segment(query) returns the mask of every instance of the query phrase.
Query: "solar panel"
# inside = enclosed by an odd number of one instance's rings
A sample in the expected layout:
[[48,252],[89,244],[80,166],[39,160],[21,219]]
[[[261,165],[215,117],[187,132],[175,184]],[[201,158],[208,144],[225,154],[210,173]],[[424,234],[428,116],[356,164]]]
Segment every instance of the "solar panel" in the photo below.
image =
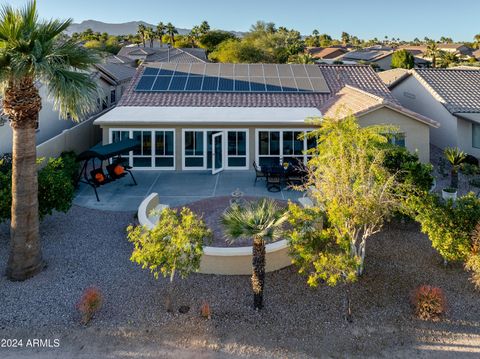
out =
[[263,93],[280,93],[284,92],[291,93],[329,93],[330,91],[320,68],[315,65],[291,64],[207,64],[195,63],[191,64],[183,63],[162,63],[153,67],[146,67],[136,86],[135,91],[142,92],[240,92]]

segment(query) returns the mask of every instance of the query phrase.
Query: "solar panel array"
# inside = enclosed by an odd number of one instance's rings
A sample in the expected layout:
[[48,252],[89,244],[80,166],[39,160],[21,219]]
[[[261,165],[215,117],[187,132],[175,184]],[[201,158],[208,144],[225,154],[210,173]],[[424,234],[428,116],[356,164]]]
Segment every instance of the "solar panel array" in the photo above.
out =
[[135,91],[140,92],[224,92],[263,93],[329,93],[329,89],[321,71],[316,65],[291,64],[212,64],[194,63],[190,64],[180,63],[162,63],[160,64],[151,64],[145,70],[136,86]]

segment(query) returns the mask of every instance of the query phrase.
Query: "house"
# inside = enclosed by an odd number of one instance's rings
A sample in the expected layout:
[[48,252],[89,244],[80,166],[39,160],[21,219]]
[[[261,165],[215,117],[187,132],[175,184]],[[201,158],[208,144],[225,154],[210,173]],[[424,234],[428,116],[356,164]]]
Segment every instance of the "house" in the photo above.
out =
[[314,59],[318,59],[321,60],[325,59],[329,60],[336,59],[347,53],[349,50],[346,48],[339,46],[333,46],[331,47],[310,47],[306,48],[306,53],[310,54]]
[[[448,52],[456,54],[459,58],[466,59],[473,58],[472,49],[464,44],[459,43],[445,44],[441,43],[437,43],[437,49],[440,51]],[[411,53],[415,56],[420,58],[432,60],[426,56],[427,50],[427,45],[402,45],[396,48],[399,50],[404,49]]]
[[478,61],[480,61],[480,49],[478,49],[472,52],[472,56]]
[[[324,112],[328,114],[340,105],[351,106],[351,113],[359,115],[360,124],[389,123],[399,126],[397,143],[413,151],[417,151],[422,161],[429,161],[429,128],[436,127],[437,123],[403,108],[393,96],[370,66],[269,64],[192,64],[148,63],[140,67],[117,107],[95,120],[95,124],[102,127],[104,144],[127,138],[137,139],[141,145],[138,150],[131,152],[127,155],[130,165],[137,169],[174,170],[210,170],[214,173],[224,170],[251,170],[253,161],[261,166],[289,162],[295,163],[307,161],[308,155],[304,152],[316,142],[299,136],[313,130],[315,126],[308,118],[321,118]],[[358,106],[357,101],[365,102],[365,106]]]
[[450,147],[457,147],[470,154],[480,158],[480,70],[472,67],[468,69],[417,69],[406,71],[401,74],[397,72],[396,79],[386,81],[392,93],[402,106],[435,120],[441,124],[440,128],[432,128],[431,135],[431,143],[441,148]]
[[108,59],[107,62],[94,65],[98,73],[98,82],[102,95],[102,99],[100,105],[102,110],[106,109],[117,104],[136,72],[136,68],[124,64],[113,62],[108,62]]
[[390,69],[391,67],[391,62],[393,51],[392,49],[380,48],[367,48],[349,52],[343,55],[340,59],[341,61],[350,62],[363,63],[367,63],[377,67],[380,71]]
[[159,47],[156,48],[142,47],[134,45],[125,46],[120,49],[117,56],[135,61],[160,62],[191,63],[195,62],[202,63],[208,62],[208,61],[205,49],[195,48],[181,48]]

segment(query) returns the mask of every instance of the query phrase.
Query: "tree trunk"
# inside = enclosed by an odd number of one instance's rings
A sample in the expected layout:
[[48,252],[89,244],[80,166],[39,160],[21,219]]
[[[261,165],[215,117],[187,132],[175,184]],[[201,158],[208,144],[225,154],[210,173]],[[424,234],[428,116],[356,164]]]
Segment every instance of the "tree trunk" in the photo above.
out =
[[263,308],[263,296],[265,277],[265,241],[261,238],[254,238],[253,243],[253,251],[252,264],[253,268],[252,283],[252,287],[254,294],[254,309],[259,310]]
[[38,184],[36,158],[36,142],[35,135],[39,112],[41,108],[41,101],[37,89],[31,79],[24,79],[15,83],[10,82],[5,92],[4,101],[4,111],[10,119],[13,132],[12,190],[11,227],[11,233],[10,254],[6,273],[9,279],[21,281],[30,278],[42,270],[43,266],[39,235],[38,192]]
[[345,283],[345,320],[350,323],[353,322],[353,319],[351,307],[351,284],[349,283]]
[[451,172],[451,187],[457,189],[458,187],[458,171],[455,167]]

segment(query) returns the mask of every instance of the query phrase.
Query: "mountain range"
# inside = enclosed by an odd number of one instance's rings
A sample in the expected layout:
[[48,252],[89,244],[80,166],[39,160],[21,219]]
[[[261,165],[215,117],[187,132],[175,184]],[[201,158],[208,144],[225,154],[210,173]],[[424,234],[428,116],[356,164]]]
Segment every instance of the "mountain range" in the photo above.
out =
[[[100,21],[92,20],[86,20],[80,23],[74,23],[68,28],[67,33],[71,35],[72,33],[77,32],[82,32],[89,28],[95,32],[99,32],[101,33],[105,32],[111,35],[120,35],[137,34],[138,26],[141,24],[155,29],[156,25],[149,24],[143,21],[134,21],[122,23],[105,23]],[[189,33],[190,29],[177,28],[179,34],[182,35]],[[244,34],[241,32],[231,31],[235,35],[240,37]]]

